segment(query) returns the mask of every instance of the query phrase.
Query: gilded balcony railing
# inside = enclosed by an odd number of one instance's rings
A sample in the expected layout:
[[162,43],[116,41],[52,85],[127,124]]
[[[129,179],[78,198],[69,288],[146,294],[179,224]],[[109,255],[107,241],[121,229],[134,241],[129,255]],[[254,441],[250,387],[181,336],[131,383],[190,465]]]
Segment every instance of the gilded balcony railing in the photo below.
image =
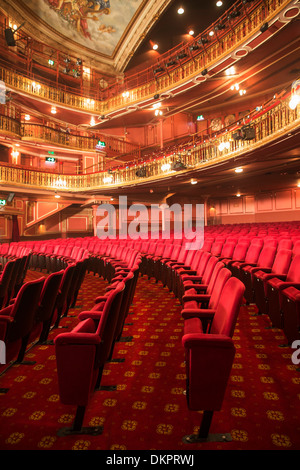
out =
[[[175,66],[157,75],[153,74],[155,65],[136,74],[125,74],[122,81],[117,82],[99,92],[99,88],[91,87],[89,83],[73,92],[65,89],[58,83],[54,86],[48,83],[37,73],[33,77],[31,72],[26,70],[18,71],[14,62],[12,68],[7,64],[0,63],[0,80],[4,81],[8,87],[53,103],[72,108],[84,110],[101,116],[137,103],[154,96],[152,94],[165,92],[194,78],[205,68],[209,68],[230,54],[237,48],[247,43],[252,36],[259,30],[263,23],[271,22],[286,6],[290,4],[290,0],[259,0],[255,2],[245,3],[240,1],[235,4],[230,11],[238,6],[241,12],[239,17],[231,19],[225,17],[220,19],[228,27],[219,31],[211,37],[208,44],[193,53],[190,52],[191,43],[182,44],[160,57],[160,61],[165,62],[183,53],[187,57]],[[216,23],[195,38],[195,45],[202,36],[208,36],[210,30],[215,27]],[[89,89],[89,94],[85,96],[84,89]],[[98,98],[101,93],[101,100]]]
[[[243,122],[233,124],[229,129],[220,131],[205,141],[202,135],[198,136],[193,146],[183,148],[180,153],[174,152],[140,164],[133,164],[117,168],[108,172],[104,171],[80,175],[63,175],[0,163],[0,183],[3,187],[12,185],[18,188],[41,188],[45,190],[56,190],[62,193],[100,190],[141,183],[147,181],[153,181],[174,175],[173,164],[179,161],[184,165],[186,169],[178,171],[188,176],[190,171],[200,170],[213,164],[229,160],[246,153],[251,150],[256,149],[290,132],[299,126],[300,120],[300,104],[294,109],[289,108],[289,98],[274,101],[264,109],[257,109]],[[238,137],[242,128],[249,125],[253,134],[250,139],[243,140]]]

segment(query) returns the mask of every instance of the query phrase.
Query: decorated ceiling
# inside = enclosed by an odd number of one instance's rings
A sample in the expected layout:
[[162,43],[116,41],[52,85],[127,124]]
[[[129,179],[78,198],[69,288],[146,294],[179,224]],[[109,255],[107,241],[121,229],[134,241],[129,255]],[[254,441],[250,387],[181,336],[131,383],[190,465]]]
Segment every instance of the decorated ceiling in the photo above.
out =
[[143,2],[143,0],[38,0],[23,0],[23,3],[48,25],[61,34],[81,45],[107,56],[112,56],[121,38],[129,24]]

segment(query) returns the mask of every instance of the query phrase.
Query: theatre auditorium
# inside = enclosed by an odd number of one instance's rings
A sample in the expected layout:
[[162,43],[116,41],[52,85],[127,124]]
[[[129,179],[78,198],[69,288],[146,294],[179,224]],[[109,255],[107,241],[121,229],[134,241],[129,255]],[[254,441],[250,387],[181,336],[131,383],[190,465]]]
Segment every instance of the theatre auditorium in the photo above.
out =
[[146,468],[145,465],[180,465],[190,467],[203,465],[200,451],[300,450],[300,73],[299,0],[0,0],[0,450],[100,451],[99,464]]

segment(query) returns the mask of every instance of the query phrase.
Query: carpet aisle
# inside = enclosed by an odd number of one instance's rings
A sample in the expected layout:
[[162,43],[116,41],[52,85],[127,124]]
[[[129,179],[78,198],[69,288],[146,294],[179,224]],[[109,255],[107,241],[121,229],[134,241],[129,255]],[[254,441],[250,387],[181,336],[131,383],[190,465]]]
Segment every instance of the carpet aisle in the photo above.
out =
[[[122,336],[132,336],[131,340],[117,343],[112,358],[124,358],[124,362],[108,363],[104,371],[102,385],[117,385],[116,391],[99,391],[93,395],[86,412],[84,425],[104,425],[103,433],[99,436],[77,436],[59,437],[56,432],[62,427],[71,425],[76,409],[60,404],[57,382],[55,352],[54,345],[34,346],[26,355],[26,359],[36,361],[35,365],[15,365],[0,377],[0,388],[10,388],[6,394],[0,394],[0,450],[176,450],[181,451],[222,449],[227,450],[300,450],[300,373],[291,360],[292,349],[279,347],[285,340],[281,330],[269,329],[269,320],[264,316],[257,316],[255,305],[241,308],[234,336],[236,355],[222,410],[215,413],[211,428],[212,433],[231,433],[233,442],[184,444],[181,437],[196,431],[201,421],[201,412],[190,412],[187,408],[185,396],[185,375],[184,352],[181,345],[183,322],[180,316],[180,304],[174,295],[153,280],[139,277],[135,296]],[[99,278],[87,273],[75,308],[70,310],[69,316],[61,321],[61,325],[71,329],[77,322],[76,315],[82,310],[87,310],[93,306],[95,297],[102,294],[107,283]],[[27,276],[28,280],[44,275],[30,270]],[[50,339],[67,329],[60,329],[51,331]]]

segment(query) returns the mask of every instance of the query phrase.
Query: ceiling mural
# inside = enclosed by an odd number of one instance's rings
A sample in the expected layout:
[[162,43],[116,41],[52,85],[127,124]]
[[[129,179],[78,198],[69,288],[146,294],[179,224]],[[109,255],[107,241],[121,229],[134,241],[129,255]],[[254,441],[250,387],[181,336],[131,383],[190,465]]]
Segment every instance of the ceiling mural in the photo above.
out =
[[23,0],[23,3],[36,14],[46,23],[61,34],[78,43],[95,51],[106,55],[111,56],[128,25],[144,0],[39,0]]

